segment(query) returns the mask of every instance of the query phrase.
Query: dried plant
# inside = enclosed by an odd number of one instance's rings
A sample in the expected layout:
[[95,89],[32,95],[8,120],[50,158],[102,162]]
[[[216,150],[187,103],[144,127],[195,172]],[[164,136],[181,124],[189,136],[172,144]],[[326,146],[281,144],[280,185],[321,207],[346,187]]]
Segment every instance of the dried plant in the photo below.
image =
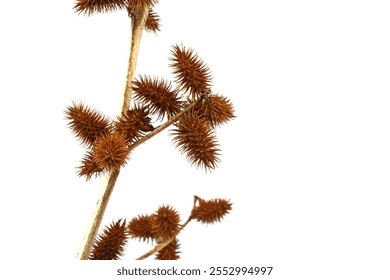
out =
[[118,259],[124,256],[125,247],[129,239],[135,239],[142,242],[151,242],[155,247],[137,259],[144,259],[154,254],[157,260],[178,260],[180,256],[178,236],[190,221],[210,224],[219,222],[232,210],[232,204],[228,199],[217,198],[205,200],[195,195],[192,212],[183,224],[178,211],[170,205],[162,205],[153,213],[130,218],[128,224],[124,218],[112,223],[98,234],[103,216],[121,169],[130,159],[131,152],[141,144],[171,126],[170,135],[178,150],[185,154],[190,164],[210,171],[216,168],[220,160],[221,150],[216,135],[216,129],[235,117],[233,105],[229,99],[212,91],[212,77],[210,69],[193,49],[180,45],[173,45],[170,60],[170,65],[174,78],[172,82],[164,78],[141,75],[135,76],[138,54],[143,30],[155,32],[160,31],[160,18],[154,10],[157,0],[76,0],[74,11],[88,15],[126,9],[131,22],[131,41],[129,63],[123,101],[119,116],[110,118],[82,103],[74,102],[66,108],[65,115],[70,129],[86,149],[84,156],[78,169],[78,175],[88,180],[105,173],[106,180],[78,255],[78,259]]

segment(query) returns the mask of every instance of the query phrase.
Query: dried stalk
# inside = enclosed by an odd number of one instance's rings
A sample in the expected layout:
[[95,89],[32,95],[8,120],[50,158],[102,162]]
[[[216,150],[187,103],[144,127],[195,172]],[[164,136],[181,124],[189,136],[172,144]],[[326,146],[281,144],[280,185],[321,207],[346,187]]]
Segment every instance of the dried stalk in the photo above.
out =
[[[90,252],[97,235],[105,210],[119,174],[119,169],[106,173],[106,178],[94,212],[93,211],[91,221],[84,236],[83,242],[76,259],[85,260],[89,259]],[[131,22],[131,28],[132,32],[128,70],[125,91],[121,111],[121,116],[126,113],[130,106],[132,90],[132,83],[134,79],[140,44],[147,17],[149,12],[149,7],[146,6],[143,10],[138,11],[133,14]]]

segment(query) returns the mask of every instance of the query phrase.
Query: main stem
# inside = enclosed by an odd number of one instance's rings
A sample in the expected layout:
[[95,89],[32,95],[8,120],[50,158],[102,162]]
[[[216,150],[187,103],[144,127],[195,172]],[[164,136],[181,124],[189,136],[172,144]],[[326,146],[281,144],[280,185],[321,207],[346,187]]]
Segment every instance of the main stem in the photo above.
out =
[[[97,203],[86,232],[84,236],[84,240],[78,253],[77,258],[81,260],[85,260],[89,259],[91,249],[96,238],[99,229],[113,189],[120,172],[119,168],[118,170],[109,171],[106,175],[106,179],[105,181]],[[149,7],[146,6],[144,9],[133,13],[131,21],[131,31],[132,29],[130,52],[129,63],[124,96],[121,111],[121,115],[124,115],[130,107],[132,91],[132,83],[134,79],[142,35],[149,12]]]

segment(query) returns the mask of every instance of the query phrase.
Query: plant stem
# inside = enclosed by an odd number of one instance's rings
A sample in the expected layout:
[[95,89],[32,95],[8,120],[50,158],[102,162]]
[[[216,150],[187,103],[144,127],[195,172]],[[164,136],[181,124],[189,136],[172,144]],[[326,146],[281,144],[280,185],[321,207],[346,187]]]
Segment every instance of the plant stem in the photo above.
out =
[[[84,236],[84,239],[76,259],[85,260],[89,259],[90,252],[97,235],[99,229],[112,192],[119,174],[120,170],[116,170],[110,171],[106,174],[106,178],[95,209],[92,215],[91,221]],[[147,17],[149,12],[149,7],[147,6],[143,9],[133,13],[131,21],[131,28],[132,32],[131,41],[129,63],[124,96],[121,111],[121,116],[126,113],[130,106],[132,90],[132,82],[134,79],[140,44]]]
[[130,150],[131,151],[154,136],[161,132],[175,122],[187,112],[193,108],[196,104],[202,100],[203,99],[197,99],[199,100],[195,101],[183,109],[173,117],[169,119],[163,124],[157,127],[152,131],[132,144],[129,148]]
[[134,79],[137,62],[142,35],[149,12],[149,8],[145,7],[143,11],[135,11],[132,16],[132,28],[131,49],[129,59],[128,69],[125,89],[122,107],[121,113],[124,115],[130,107],[130,105],[132,94],[132,83]]
[[108,172],[104,186],[99,196],[99,198],[94,211],[89,225],[85,234],[82,246],[79,251],[77,258],[81,260],[86,260],[89,258],[90,252],[96,237],[107,206],[112,192],[114,188],[115,184],[121,170],[114,170],[109,172]]

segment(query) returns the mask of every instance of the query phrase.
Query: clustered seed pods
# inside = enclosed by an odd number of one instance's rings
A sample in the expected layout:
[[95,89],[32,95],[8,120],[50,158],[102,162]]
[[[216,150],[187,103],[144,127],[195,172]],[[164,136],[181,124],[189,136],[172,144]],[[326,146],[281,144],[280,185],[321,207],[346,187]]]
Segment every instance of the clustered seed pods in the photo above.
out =
[[[105,172],[114,170],[118,171],[129,161],[132,150],[171,125],[170,135],[173,143],[187,158],[191,165],[209,170],[215,169],[220,160],[221,151],[216,134],[216,128],[235,118],[233,105],[230,100],[212,91],[212,75],[209,67],[193,49],[179,45],[173,45],[169,64],[174,77],[173,82],[163,78],[140,74],[135,80],[133,74],[129,74],[126,83],[126,92],[120,116],[110,119],[98,111],[84,104],[75,102],[64,111],[70,129],[86,149],[77,173],[88,180]],[[132,219],[127,224],[125,219],[119,219],[108,226],[95,238],[98,225],[90,230],[83,246],[81,257],[96,260],[115,260],[123,257],[127,243],[130,238],[153,243],[156,247],[138,259],[143,259],[153,254],[157,260],[176,260],[180,258],[178,235],[191,220],[209,224],[220,222],[231,210],[232,205],[229,200],[219,198],[208,200],[195,196],[193,208],[186,222],[181,223],[179,212],[170,205],[162,205],[153,213],[146,215],[140,215]],[[155,33],[160,30],[160,18],[154,9],[159,0],[75,0],[74,11],[88,15],[126,9],[132,23],[133,34],[139,34],[131,39],[139,43],[143,29]],[[131,48],[133,54],[138,52],[137,44],[132,41]],[[130,56],[129,69],[135,68],[134,57]],[[106,184],[106,190],[114,186]],[[108,180],[108,182],[115,184],[116,180]],[[132,104],[130,96],[135,96]],[[103,210],[107,203],[101,205]],[[93,238],[95,241],[91,248]],[[93,221],[98,221],[97,216]]]
[[177,211],[171,205],[164,205],[160,207],[153,213],[149,215],[140,215],[132,219],[127,225],[120,220],[106,227],[102,233],[98,237],[92,250],[91,259],[117,259],[122,256],[128,238],[136,239],[142,241],[151,242],[157,244],[165,244],[165,246],[154,252],[156,260],[178,260],[180,256],[178,236],[188,223],[193,220],[198,222],[211,224],[221,221],[225,215],[231,211],[232,205],[229,200],[218,198],[209,200],[205,200],[195,195],[193,208],[191,214],[186,223],[180,225],[180,217]]

